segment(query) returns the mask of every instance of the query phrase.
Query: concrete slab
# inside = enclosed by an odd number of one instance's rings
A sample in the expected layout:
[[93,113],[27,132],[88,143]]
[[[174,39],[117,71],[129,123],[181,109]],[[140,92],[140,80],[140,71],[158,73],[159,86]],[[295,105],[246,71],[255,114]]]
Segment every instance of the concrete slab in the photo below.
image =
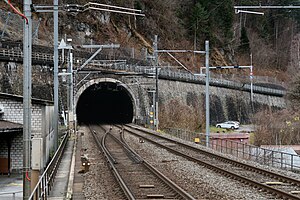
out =
[[22,175],[13,175],[9,176],[5,175],[0,175],[0,199],[3,200],[13,200],[11,199],[19,200],[23,199],[23,184]]
[[64,153],[60,164],[56,175],[54,181],[53,188],[52,188],[48,197],[48,199],[56,200],[63,199],[65,198],[67,191],[67,190],[69,175],[71,164],[73,152],[74,142],[75,142],[74,139],[69,139]]

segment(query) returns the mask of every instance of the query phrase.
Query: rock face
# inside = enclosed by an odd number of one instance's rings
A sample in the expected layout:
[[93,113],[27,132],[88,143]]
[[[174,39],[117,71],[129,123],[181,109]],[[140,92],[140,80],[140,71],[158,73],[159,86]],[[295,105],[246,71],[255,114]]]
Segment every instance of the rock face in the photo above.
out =
[[[7,93],[19,95],[23,95],[23,69],[22,64],[18,63],[10,62],[0,62],[0,78],[1,76],[0,85],[0,92]],[[51,69],[47,66],[37,65],[33,65],[32,68],[32,97],[40,99],[48,100],[52,100],[53,88],[52,90],[53,82],[53,74]]]

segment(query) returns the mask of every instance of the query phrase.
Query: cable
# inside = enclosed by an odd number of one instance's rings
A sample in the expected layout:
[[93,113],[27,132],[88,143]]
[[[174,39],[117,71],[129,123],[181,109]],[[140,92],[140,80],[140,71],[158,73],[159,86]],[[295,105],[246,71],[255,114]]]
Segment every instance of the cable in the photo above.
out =
[[28,24],[28,18],[22,13],[18,10],[11,4],[10,0],[4,0],[13,10],[13,11],[26,20],[26,24]]
[[29,179],[28,171],[26,171],[26,179],[29,181],[31,181],[30,177]]

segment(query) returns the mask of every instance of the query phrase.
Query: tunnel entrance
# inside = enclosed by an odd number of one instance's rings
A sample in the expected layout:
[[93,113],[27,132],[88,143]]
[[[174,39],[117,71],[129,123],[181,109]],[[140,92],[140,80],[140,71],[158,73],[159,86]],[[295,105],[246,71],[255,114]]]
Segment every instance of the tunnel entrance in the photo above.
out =
[[130,123],[133,121],[134,111],[132,98],[127,89],[118,83],[110,82],[99,82],[101,83],[94,84],[87,88],[80,96],[77,103],[76,112],[78,124],[117,124]]

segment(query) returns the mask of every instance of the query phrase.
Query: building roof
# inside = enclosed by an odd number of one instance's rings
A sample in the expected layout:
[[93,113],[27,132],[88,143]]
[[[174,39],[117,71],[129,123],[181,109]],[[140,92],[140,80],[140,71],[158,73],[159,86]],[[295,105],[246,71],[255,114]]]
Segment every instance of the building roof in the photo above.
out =
[[[0,91],[0,98],[10,99],[14,99],[14,100],[22,102],[23,100],[23,96],[11,94],[5,93],[1,93]],[[54,104],[53,101],[39,99],[33,98],[31,98],[32,103],[36,104],[45,105],[52,105]]]
[[11,121],[0,120],[0,136],[3,132],[4,133],[19,132],[23,130],[23,125],[18,123],[10,122]]

